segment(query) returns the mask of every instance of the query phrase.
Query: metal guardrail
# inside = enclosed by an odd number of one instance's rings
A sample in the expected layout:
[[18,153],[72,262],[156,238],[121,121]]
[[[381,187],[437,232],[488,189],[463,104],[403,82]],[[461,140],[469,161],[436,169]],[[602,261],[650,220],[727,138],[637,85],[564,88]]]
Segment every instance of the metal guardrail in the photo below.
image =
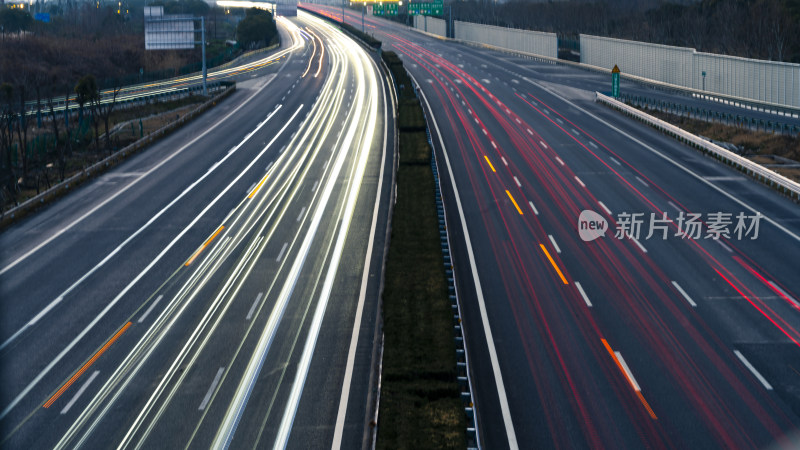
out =
[[146,147],[187,123],[213,106],[224,97],[234,92],[236,88],[235,83],[225,83],[225,89],[183,116],[179,120],[172,122],[134,142],[102,160],[86,168],[35,196],[5,211],[0,206],[0,227],[4,226],[10,222],[69,191],[82,182],[105,171],[108,167],[118,164],[130,155]]
[[603,103],[631,117],[650,125],[684,143],[707,153],[724,163],[737,169],[778,190],[793,199],[800,200],[800,183],[795,182],[769,169],[677,127],[603,94],[596,92],[596,101]]
[[[620,73],[624,79],[661,90],[706,100],[713,101],[740,108],[795,118],[800,118],[800,108],[765,102],[760,102],[749,99],[710,92],[657,81],[629,74],[624,73]],[[416,28],[410,27],[415,31],[444,40],[456,42],[475,47],[484,48],[520,56],[540,62],[570,66],[576,68],[584,70],[610,74],[610,69],[548,56],[540,55],[478,42],[459,39],[440,37]]]
[[[442,190],[438,167],[438,160],[430,131],[428,117],[425,108],[421,107],[426,123],[426,137],[431,149],[431,167],[435,183],[435,198],[438,218],[440,242],[444,266],[448,284],[448,294],[453,314],[453,324],[457,361],[457,378],[461,398],[468,421],[466,431],[469,450],[481,450],[481,443],[474,395],[472,387],[474,383],[470,373],[471,368],[468,351],[465,341],[465,331],[462,326],[463,313],[457,287],[452,260],[450,238],[448,230],[446,209],[442,197]],[[408,73],[415,87],[415,92],[419,98],[419,84],[412,74]]]
[[704,108],[689,106],[682,104],[659,99],[655,99],[644,96],[621,93],[619,97],[623,101],[639,107],[644,107],[664,112],[710,122],[722,123],[727,125],[747,128],[752,130],[790,135],[800,135],[800,125],[758,118],[749,117],[744,115],[722,112]]

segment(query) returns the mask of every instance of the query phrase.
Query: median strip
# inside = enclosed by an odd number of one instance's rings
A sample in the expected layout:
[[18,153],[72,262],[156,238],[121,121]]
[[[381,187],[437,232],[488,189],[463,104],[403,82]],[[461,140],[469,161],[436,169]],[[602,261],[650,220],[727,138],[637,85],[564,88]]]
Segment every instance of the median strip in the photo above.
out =
[[385,287],[383,295],[384,349],[378,428],[376,447],[380,449],[407,448],[467,448],[465,433],[467,429],[465,407],[471,410],[474,405],[462,403],[457,376],[457,362],[453,331],[455,322],[454,312],[449,296],[453,294],[448,279],[452,280],[452,269],[446,235],[439,227],[444,222],[443,211],[436,201],[438,189],[424,117],[410,80],[398,57],[393,52],[384,52],[383,57],[393,76],[398,89],[399,164],[397,170],[397,200],[393,210],[391,238],[385,274]]

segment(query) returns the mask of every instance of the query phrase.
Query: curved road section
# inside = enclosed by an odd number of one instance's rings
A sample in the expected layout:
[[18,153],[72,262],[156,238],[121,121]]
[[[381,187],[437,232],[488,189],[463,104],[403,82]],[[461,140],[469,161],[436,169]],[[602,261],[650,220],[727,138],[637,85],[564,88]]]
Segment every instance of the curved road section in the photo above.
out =
[[1,237],[0,296],[3,300],[0,318],[0,440],[5,448],[315,448],[336,445],[357,449],[368,441],[377,304],[389,210],[394,152],[393,109],[387,83],[372,56],[329,24],[301,13],[295,20],[279,19],[283,48],[237,72],[237,93],[191,124],[39,214],[5,231]]
[[[800,211],[797,205],[695,150],[594,102],[594,91],[609,91],[611,80],[598,74],[438,39],[386,20],[366,17],[365,28],[383,42],[383,49],[396,51],[418,83],[426,106],[443,183],[455,267],[472,367],[477,416],[484,448],[764,448],[780,444],[796,449],[800,422],[800,285],[796,263],[800,248]],[[342,8],[310,6],[341,19]],[[361,14],[348,11],[347,22],[361,28]],[[640,221],[638,232],[629,226]]]

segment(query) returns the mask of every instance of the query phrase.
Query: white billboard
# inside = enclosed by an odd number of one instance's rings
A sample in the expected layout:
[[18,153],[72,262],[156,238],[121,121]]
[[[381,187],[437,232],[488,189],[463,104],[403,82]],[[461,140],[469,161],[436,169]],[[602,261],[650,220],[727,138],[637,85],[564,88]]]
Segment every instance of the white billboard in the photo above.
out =
[[146,50],[161,50],[190,49],[194,48],[196,40],[195,36],[194,19],[191,15],[163,15],[163,6],[147,6],[144,8],[145,22],[145,46]]

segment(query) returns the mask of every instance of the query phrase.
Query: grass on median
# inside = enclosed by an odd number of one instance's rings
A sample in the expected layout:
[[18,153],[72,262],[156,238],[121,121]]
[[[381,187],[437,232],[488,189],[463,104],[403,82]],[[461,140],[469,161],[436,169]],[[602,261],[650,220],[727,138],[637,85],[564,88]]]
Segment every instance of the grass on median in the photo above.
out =
[[[422,116],[418,101],[400,93],[401,105],[398,121],[400,161],[397,172],[397,200],[393,213],[391,243],[389,249],[383,298],[384,350],[382,386],[377,443],[378,449],[419,448],[466,448],[466,419],[456,379],[456,363],[452,311],[448,297],[447,284],[439,240],[434,178],[430,165],[431,151],[424,129],[419,130],[418,118]],[[389,64],[397,80],[397,70],[405,71],[402,65]],[[411,110],[415,100],[418,111]],[[407,91],[414,95],[409,82]]]

